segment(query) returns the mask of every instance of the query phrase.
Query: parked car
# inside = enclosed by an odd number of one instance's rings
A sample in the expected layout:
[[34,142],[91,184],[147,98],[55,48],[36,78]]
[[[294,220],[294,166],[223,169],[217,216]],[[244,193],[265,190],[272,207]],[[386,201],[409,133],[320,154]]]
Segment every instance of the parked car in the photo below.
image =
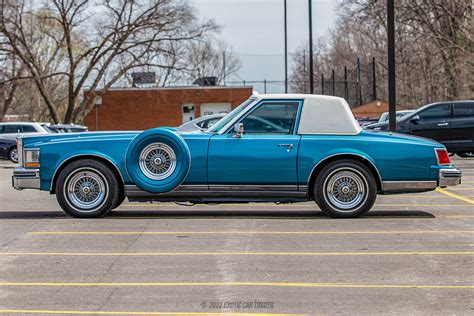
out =
[[209,128],[223,117],[227,115],[227,113],[219,113],[217,114],[205,115],[185,123],[178,127],[179,130],[185,132],[191,132],[207,130]]
[[[410,114],[414,112],[414,110],[403,110],[401,111],[396,111],[396,120],[398,120],[402,117],[408,114]],[[389,118],[389,112],[384,112],[380,117],[377,123],[379,123],[388,122]]]
[[23,122],[2,122],[0,125],[0,159],[9,159],[16,164],[18,161],[18,152],[16,146],[16,139],[19,135],[24,134],[28,134],[49,133],[41,125],[37,123]]
[[[78,217],[94,217],[101,216],[118,207],[127,196],[130,201],[186,201],[194,203],[259,202],[276,202],[283,203],[315,201],[325,214],[335,217],[354,217],[368,212],[374,204],[377,194],[388,194],[431,191],[437,188],[460,184],[462,174],[451,162],[444,146],[432,140],[400,134],[364,132],[353,116],[346,101],[337,97],[295,94],[252,96],[206,131],[195,133],[182,133],[174,128],[155,128],[140,132],[93,132],[86,134],[70,134],[24,137],[19,138],[20,167],[14,169],[12,182],[15,189],[38,189],[55,193],[59,204],[66,213]],[[272,126],[264,124],[258,129],[253,125],[252,120],[272,122]]]
[[378,120],[377,118],[361,117],[355,117],[355,118],[361,127],[378,122]]
[[1,137],[0,138],[0,159],[8,159],[15,163],[19,162],[18,161],[18,153],[17,148],[16,139],[8,139]]
[[83,132],[87,132],[88,128],[85,126],[73,124],[55,124],[53,125],[49,125],[47,128],[52,131],[50,132],[57,133],[70,133]]
[[[424,106],[410,114],[401,117],[397,122],[397,132],[430,138],[435,140],[445,145],[448,151],[465,157],[471,156],[474,151],[474,100],[468,100],[466,101],[438,102]],[[368,130],[385,131],[389,130],[388,122],[365,126],[364,128]]]

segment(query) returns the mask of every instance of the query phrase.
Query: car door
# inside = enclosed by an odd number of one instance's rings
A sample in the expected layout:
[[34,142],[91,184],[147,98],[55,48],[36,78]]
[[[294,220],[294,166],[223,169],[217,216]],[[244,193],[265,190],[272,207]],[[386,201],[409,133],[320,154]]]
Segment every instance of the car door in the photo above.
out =
[[453,149],[456,149],[464,151],[474,151],[474,102],[465,102],[461,103],[457,103],[453,104],[453,117],[451,125],[451,129],[452,145]]
[[412,119],[410,123],[410,130],[411,134],[428,138],[438,141],[444,144],[445,146],[450,147],[451,143],[450,127],[451,123],[451,104],[436,104],[438,105],[431,106],[417,114],[420,120]]
[[297,100],[273,101],[267,101],[263,100],[249,113],[238,121],[243,124],[245,132],[241,137],[236,137],[232,128],[224,133],[211,136],[208,155],[208,181],[210,186],[217,184],[252,185],[261,185],[276,186],[291,185],[293,190],[297,190],[297,155],[300,137],[296,132],[297,118],[302,102]]

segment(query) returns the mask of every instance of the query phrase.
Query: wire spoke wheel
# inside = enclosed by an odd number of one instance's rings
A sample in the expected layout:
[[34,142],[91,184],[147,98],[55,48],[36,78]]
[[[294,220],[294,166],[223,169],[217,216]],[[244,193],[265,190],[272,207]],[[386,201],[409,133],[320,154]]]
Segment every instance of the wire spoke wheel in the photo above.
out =
[[146,147],[142,150],[140,155],[139,162],[140,169],[147,178],[154,180],[163,180],[171,176],[176,168],[176,155],[171,147],[163,143],[152,143]]
[[332,172],[326,180],[324,184],[325,191],[324,194],[326,198],[333,206],[342,211],[351,211],[365,202],[367,198],[367,187],[368,185],[366,179],[356,170],[348,168],[349,169],[338,169]]
[[80,170],[70,176],[68,180],[66,181],[67,185],[66,187],[68,200],[77,208],[83,211],[88,211],[93,210],[100,206],[105,201],[107,194],[107,186],[103,176],[99,173],[93,170]]

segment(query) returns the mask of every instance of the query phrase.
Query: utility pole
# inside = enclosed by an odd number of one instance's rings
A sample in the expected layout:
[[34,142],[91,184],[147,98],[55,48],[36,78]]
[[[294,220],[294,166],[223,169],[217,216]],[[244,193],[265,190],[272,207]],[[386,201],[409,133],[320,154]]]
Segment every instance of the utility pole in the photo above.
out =
[[394,0],[387,0],[387,22],[388,56],[388,84],[389,118],[389,128],[391,132],[396,132],[396,76],[395,53],[395,19],[394,4]]
[[284,51],[285,59],[284,63],[285,65],[285,93],[288,93],[288,58],[287,35],[287,0],[284,0]]
[[308,0],[309,23],[309,69],[310,89],[310,94],[314,94],[314,86],[313,65],[313,40],[312,19],[312,0]]
[[334,96],[336,95],[335,86],[335,71],[336,70],[332,69],[332,95]]

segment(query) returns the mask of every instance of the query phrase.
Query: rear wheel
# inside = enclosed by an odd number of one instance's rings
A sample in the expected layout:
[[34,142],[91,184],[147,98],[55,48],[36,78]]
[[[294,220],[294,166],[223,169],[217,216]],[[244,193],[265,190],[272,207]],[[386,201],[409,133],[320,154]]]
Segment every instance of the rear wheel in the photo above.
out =
[[68,214],[75,217],[86,218],[99,217],[104,215],[109,211],[116,206],[120,197],[120,184],[112,171],[108,166],[99,161],[88,159],[81,159],[73,162],[66,166],[61,172],[58,178],[56,188],[56,193],[58,202],[63,210]]
[[15,163],[18,163],[18,151],[16,147],[14,147],[10,149],[8,156],[11,161]]
[[357,161],[351,160],[340,160],[329,164],[317,177],[315,182],[314,193],[315,201],[324,213],[332,217],[343,217],[347,218],[359,216],[369,211],[372,207],[376,200],[377,186],[374,177],[369,169],[363,164]]

